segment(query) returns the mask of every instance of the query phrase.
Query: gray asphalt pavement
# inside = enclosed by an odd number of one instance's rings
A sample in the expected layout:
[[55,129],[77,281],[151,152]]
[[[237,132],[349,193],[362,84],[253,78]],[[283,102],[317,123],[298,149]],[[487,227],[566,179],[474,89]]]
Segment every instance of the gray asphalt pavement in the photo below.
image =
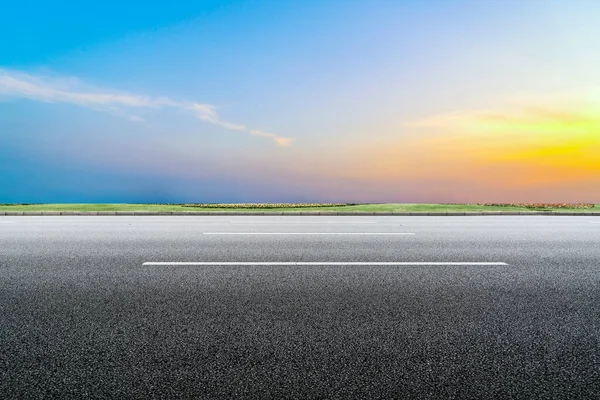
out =
[[[55,398],[137,398],[142,399],[203,398],[536,399],[599,399],[600,391],[600,218],[559,216],[445,217],[312,217],[308,216],[112,217],[16,217],[0,216],[0,399]],[[331,262],[464,262],[499,263],[492,265],[264,265],[260,262],[326,263]],[[255,265],[143,265],[149,262],[251,262]]]

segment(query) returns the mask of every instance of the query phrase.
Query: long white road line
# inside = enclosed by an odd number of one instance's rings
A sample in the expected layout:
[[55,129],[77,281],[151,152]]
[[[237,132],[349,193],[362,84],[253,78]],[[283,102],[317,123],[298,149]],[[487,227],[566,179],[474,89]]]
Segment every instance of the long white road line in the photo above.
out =
[[413,266],[507,266],[507,263],[499,262],[144,262],[143,266],[208,266],[231,265],[256,266],[281,265],[296,266],[318,266],[322,265],[329,266]]

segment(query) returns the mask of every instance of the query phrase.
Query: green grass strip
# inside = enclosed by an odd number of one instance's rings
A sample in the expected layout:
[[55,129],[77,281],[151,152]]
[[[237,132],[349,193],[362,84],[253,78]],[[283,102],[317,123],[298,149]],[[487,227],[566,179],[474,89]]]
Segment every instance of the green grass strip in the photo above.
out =
[[593,208],[533,208],[504,205],[442,204],[421,204],[391,203],[389,204],[363,204],[332,206],[328,205],[297,206],[291,207],[280,206],[270,207],[264,206],[255,208],[241,207],[232,208],[228,206],[218,207],[214,205],[202,207],[191,207],[178,204],[38,204],[24,205],[20,204],[12,205],[0,204],[0,211],[29,211],[33,212],[42,211],[87,212],[115,211],[130,212],[208,212],[212,211],[243,212],[300,212],[304,211],[337,212],[483,212],[506,211],[510,212],[533,211],[578,212],[600,211],[600,204],[596,204]]

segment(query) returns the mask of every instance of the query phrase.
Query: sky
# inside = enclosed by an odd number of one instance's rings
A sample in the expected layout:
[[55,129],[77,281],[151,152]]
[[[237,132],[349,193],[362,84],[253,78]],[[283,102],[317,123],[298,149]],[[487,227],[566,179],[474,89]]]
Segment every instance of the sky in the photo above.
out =
[[101,2],[6,0],[0,7],[0,203],[164,203],[311,202],[412,203],[569,202],[600,203],[600,54],[595,50],[600,42],[600,2],[585,0],[284,0],[106,1]]

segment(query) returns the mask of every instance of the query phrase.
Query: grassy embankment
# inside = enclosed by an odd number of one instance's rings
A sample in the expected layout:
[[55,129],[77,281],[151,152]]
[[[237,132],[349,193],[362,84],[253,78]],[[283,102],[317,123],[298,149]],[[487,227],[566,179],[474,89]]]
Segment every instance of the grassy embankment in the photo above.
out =
[[299,212],[303,211],[358,212],[479,212],[508,211],[512,212],[533,211],[580,212],[600,211],[600,203],[593,207],[579,208],[552,206],[527,207],[523,206],[499,205],[451,204],[410,204],[399,203],[395,204],[367,204],[320,206],[316,205],[308,206],[288,206],[272,207],[266,203],[249,209],[249,205],[235,207],[219,207],[215,205],[208,207],[189,206],[170,204],[30,204],[24,205],[20,204],[10,205],[4,204],[0,205],[0,211],[29,211],[33,212],[42,211],[87,212],[106,211],[141,212],[188,212],[192,211],[205,212],[215,211],[266,212]]

